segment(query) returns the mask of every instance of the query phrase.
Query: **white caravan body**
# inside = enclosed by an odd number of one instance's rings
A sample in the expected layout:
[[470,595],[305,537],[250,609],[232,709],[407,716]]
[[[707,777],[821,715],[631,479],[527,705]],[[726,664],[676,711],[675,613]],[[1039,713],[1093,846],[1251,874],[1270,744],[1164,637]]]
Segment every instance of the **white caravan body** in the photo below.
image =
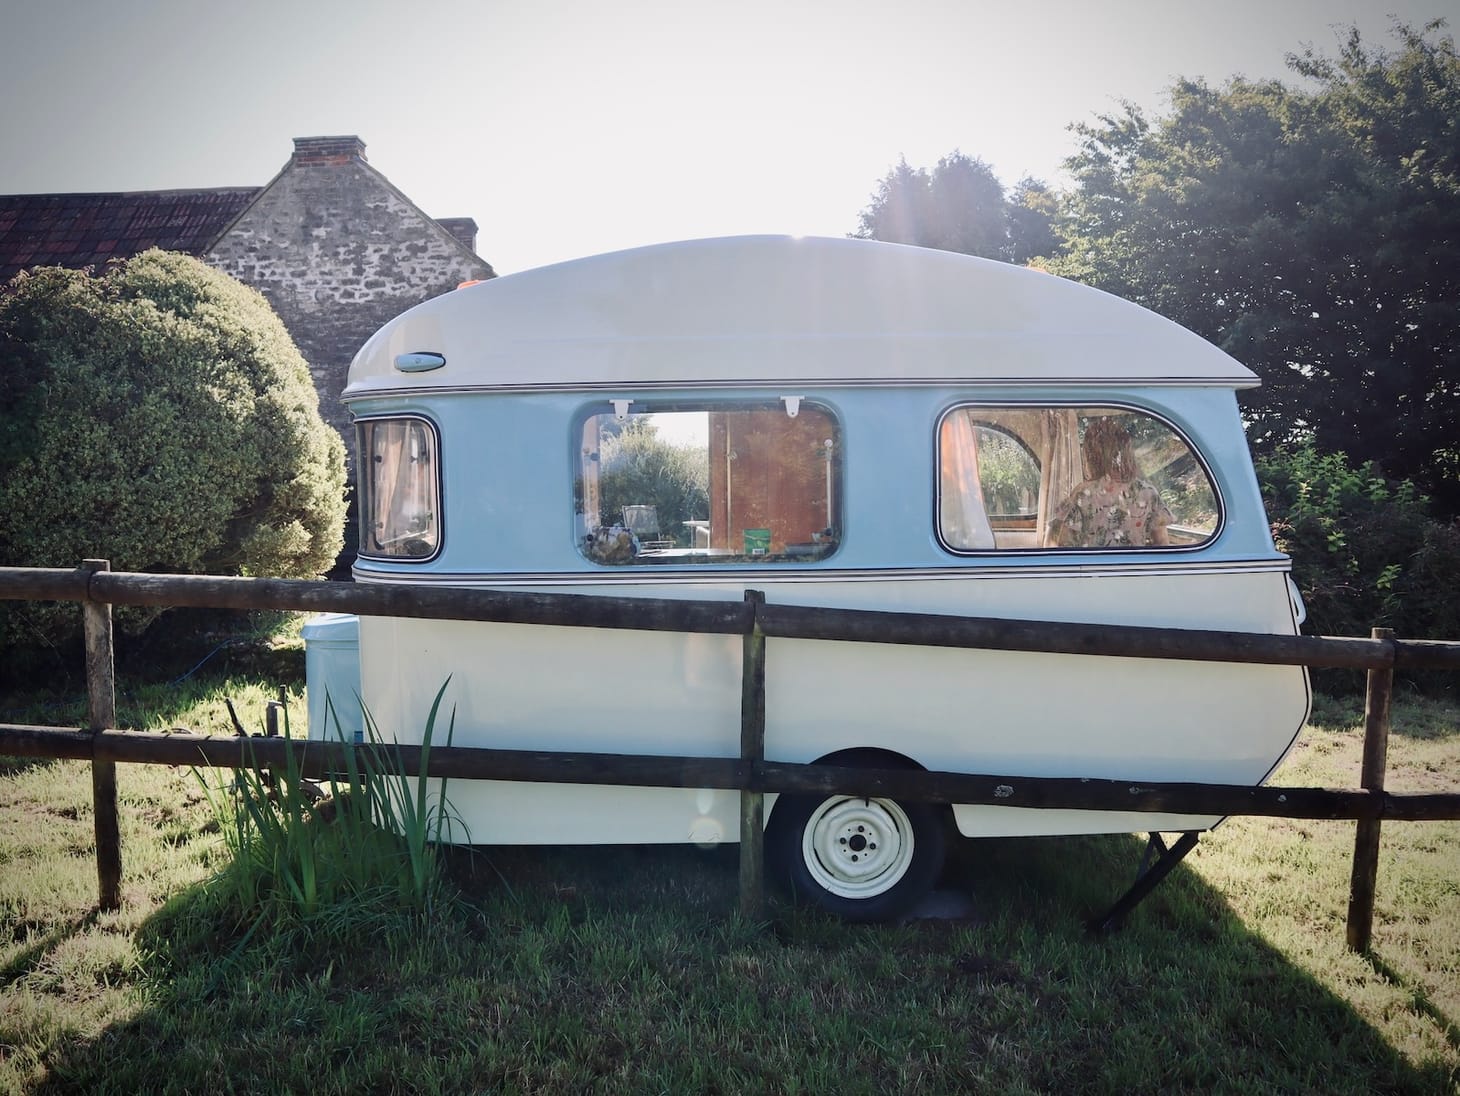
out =
[[[415,307],[383,327],[355,357],[344,396],[358,422],[361,540],[356,581],[737,602],[752,588],[774,603],[976,616],[1297,634],[1301,610],[1264,513],[1234,394],[1257,377],[1203,339],[1136,305],[1039,271],[938,251],[856,240],[753,237],[675,243],[589,258],[473,284]],[[851,749],[877,762],[991,774],[1259,784],[1281,760],[1309,712],[1309,684],[1302,668],[768,639],[766,758],[811,763]],[[737,757],[742,683],[740,637],[365,617],[358,619],[360,696],[386,737],[419,742],[432,699],[448,677],[456,746]],[[457,839],[480,843],[648,843],[737,841],[738,792],[452,781]],[[1102,419],[1131,438],[1158,538],[1088,544],[1071,539],[1068,501],[1092,471],[1080,446]],[[1218,818],[954,805],[957,829],[967,836],[1198,830]],[[348,702],[355,685],[338,671],[308,686]]]

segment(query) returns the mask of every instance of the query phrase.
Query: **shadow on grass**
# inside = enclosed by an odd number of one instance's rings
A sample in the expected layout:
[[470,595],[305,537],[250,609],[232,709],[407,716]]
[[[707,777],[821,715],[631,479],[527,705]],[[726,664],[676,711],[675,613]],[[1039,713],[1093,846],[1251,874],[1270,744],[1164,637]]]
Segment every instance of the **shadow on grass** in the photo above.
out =
[[777,903],[771,926],[745,924],[736,916],[737,864],[735,849],[633,847],[449,849],[445,863],[464,900],[433,922],[327,937],[262,933],[235,952],[244,928],[227,928],[206,885],[179,896],[141,931],[149,966],[145,1007],[128,1021],[54,1053],[48,1091],[200,1091],[224,1078],[229,1091],[906,1091],[1222,1091],[1435,1093],[1455,1083],[1440,1064],[1416,1069],[1345,1002],[1244,926],[1221,896],[1184,865],[1111,937],[1092,938],[1084,926],[1128,885],[1141,856],[1141,843],[1122,837],[958,842],[943,884],[974,894],[974,918],[893,926],[852,926]]
[[[202,701],[235,695],[250,688],[265,687],[272,691],[284,686],[298,695],[304,688],[302,652],[281,651],[268,653],[277,673],[262,673],[256,654],[240,653],[241,662],[236,662],[226,653],[208,663],[207,673],[185,680],[155,678],[150,675],[118,676],[116,684],[117,719],[119,727],[181,726]],[[84,682],[73,689],[35,689],[7,704],[0,700],[0,723],[64,728],[85,728],[88,720],[88,704]]]
[[1429,1019],[1441,1033],[1450,1047],[1460,1054],[1460,1024],[1437,1006],[1423,987],[1417,985],[1378,955],[1371,952],[1364,957],[1377,974],[1406,995],[1409,999],[1414,1012]]
[[[1129,916],[1123,928],[1105,936],[1087,933],[1079,955],[1073,941],[1080,919],[1101,913],[1134,881],[1145,843],[1131,835],[962,842],[950,874],[973,889],[994,939],[1016,942],[1026,962],[1043,956],[1061,989],[1048,998],[1112,1028],[1082,1056],[1076,1046],[1056,1088],[1088,1074],[1102,1078],[1094,1088],[1355,1092],[1450,1092],[1460,1075],[1437,1061],[1416,1068],[1345,1000],[1285,956],[1234,913],[1226,896],[1184,863]],[[1131,1040],[1162,1046],[1163,1071],[1140,1077]],[[1453,1022],[1433,1007],[1427,1015],[1443,1032],[1453,1030]]]
[[55,764],[54,760],[50,758],[0,756],[0,778],[19,775],[44,766]]
[[[116,635],[116,682],[119,724],[132,727],[152,719],[171,723],[196,702],[200,693],[232,680],[302,691],[306,680],[302,643],[283,632],[290,614],[200,610],[173,610],[143,636]],[[78,644],[62,650],[39,649],[10,652],[0,670],[0,722],[65,727],[84,726],[87,716],[85,658]]]
[[[0,969],[0,991],[32,972],[55,948],[95,924],[99,911],[93,910],[84,915],[51,928],[39,938],[9,958]],[[35,926],[20,924],[13,929],[18,941]]]

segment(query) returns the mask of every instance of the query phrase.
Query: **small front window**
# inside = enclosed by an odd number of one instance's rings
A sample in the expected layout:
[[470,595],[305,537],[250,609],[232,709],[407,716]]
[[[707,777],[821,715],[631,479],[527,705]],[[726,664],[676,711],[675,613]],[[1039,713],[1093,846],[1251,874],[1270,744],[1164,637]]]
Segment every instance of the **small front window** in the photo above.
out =
[[1216,493],[1204,464],[1171,425],[1149,414],[1122,407],[961,406],[943,416],[939,439],[939,532],[945,546],[958,552],[1016,549],[1142,549],[1198,546],[1214,537],[1220,520]]
[[440,498],[436,434],[430,423],[420,418],[366,420],[359,424],[361,505],[360,555],[378,558],[420,560],[434,558],[440,546]]
[[599,564],[699,565],[739,562],[772,563],[812,562],[834,552],[841,526],[841,449],[839,424],[830,410],[794,398],[771,402],[735,402],[712,405],[635,405],[628,400],[584,418],[578,440],[575,515],[581,549],[586,557]]

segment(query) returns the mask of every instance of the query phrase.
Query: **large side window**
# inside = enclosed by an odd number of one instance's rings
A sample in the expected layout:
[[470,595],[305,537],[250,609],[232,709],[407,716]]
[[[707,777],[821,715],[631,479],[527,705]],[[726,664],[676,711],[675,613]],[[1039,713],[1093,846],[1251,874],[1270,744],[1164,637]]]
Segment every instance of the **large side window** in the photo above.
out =
[[1063,407],[965,405],[952,409],[941,420],[939,442],[939,535],[951,551],[1042,549],[1141,549],[1194,547],[1214,537],[1220,520],[1217,495],[1204,465],[1179,433],[1159,418],[1133,409],[1113,406]]
[[409,560],[434,558],[440,546],[440,483],[438,471],[436,434],[430,422],[417,418],[364,420],[358,424],[359,450],[362,466],[359,473],[361,518],[360,555],[370,557]]
[[585,416],[578,439],[575,517],[581,549],[589,560],[606,565],[692,565],[734,562],[791,563],[821,559],[835,551],[841,524],[841,451],[839,423],[829,409],[792,399],[769,402],[731,402],[690,406],[620,401]]

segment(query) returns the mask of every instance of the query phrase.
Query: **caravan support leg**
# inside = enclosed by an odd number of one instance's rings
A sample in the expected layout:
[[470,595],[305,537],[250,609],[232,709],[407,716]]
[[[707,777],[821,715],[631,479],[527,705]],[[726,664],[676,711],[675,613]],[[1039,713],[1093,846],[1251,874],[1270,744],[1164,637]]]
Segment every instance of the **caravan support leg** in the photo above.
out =
[[1136,880],[1127,892],[1105,913],[1089,922],[1090,930],[1098,934],[1105,934],[1119,928],[1128,914],[1151,893],[1197,844],[1199,836],[1197,832],[1183,833],[1175,845],[1168,848],[1159,833],[1152,832]]

